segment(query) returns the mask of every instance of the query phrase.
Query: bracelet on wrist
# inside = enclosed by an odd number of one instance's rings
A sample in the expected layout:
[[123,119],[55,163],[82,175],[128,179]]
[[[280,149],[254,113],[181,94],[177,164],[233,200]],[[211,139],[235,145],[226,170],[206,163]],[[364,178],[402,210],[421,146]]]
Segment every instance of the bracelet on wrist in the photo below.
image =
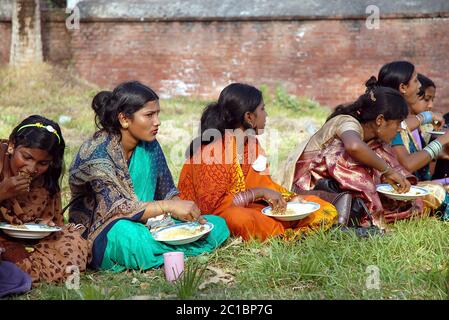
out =
[[161,211],[162,214],[166,214],[166,211],[162,206],[160,202],[161,201],[156,201],[156,203],[159,207]]
[[443,147],[441,143],[437,140],[435,140],[430,143],[424,148],[422,149],[425,151],[429,154],[432,160],[436,159],[439,155],[443,149]]
[[380,172],[381,176],[385,174],[391,169],[393,168],[388,164],[387,164],[384,170]]

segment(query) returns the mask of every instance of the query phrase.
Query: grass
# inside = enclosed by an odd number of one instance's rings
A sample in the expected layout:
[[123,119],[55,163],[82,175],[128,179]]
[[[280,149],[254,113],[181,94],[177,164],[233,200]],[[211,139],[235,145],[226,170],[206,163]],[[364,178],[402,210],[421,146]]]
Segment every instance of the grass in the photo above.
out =
[[[186,267],[200,263],[219,269],[233,280],[213,282],[196,291],[195,299],[432,299],[448,299],[448,269],[449,225],[434,218],[395,223],[387,236],[368,239],[358,239],[354,235],[334,230],[316,233],[303,240],[286,242],[278,239],[272,239],[264,243],[252,241],[244,243],[232,237],[220,248],[212,253],[187,259]],[[46,65],[39,65],[17,70],[6,68],[0,69],[0,135],[6,138],[13,127],[22,119],[31,114],[38,113],[57,120],[63,115],[71,117],[71,121],[61,125],[67,145],[66,162],[67,167],[78,147],[94,130],[90,101],[99,88],[79,80],[66,70],[62,70]],[[14,299],[179,299],[179,286],[167,282],[162,269],[154,269],[146,272],[130,271],[119,273],[89,271],[81,275],[80,289],[76,290],[67,289],[64,285],[38,284],[32,291]],[[322,123],[329,111],[310,101],[290,96],[280,87],[273,92],[263,89],[269,117],[267,127],[278,130],[278,143],[282,137],[282,144],[265,140],[267,151],[278,158],[271,168],[275,176],[279,171],[280,164],[296,142]],[[159,137],[176,182],[181,166],[183,152],[195,130],[201,111],[208,101],[196,101],[184,98],[161,101],[162,123]],[[63,180],[63,203],[67,203],[69,196],[66,176]],[[215,276],[209,268],[202,277],[206,280]],[[370,286],[377,277],[379,284]]]

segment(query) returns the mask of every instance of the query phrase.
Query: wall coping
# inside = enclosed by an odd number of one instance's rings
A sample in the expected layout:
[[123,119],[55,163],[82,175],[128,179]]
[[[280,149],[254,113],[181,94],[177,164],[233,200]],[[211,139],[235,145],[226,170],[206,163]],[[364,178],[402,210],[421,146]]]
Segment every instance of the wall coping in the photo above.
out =
[[[449,1],[445,0],[356,0],[249,0],[243,1],[237,0],[112,0],[88,0],[79,2],[77,6],[80,10],[81,21],[201,21],[235,21],[268,20],[272,21],[281,20],[316,20],[365,19],[371,14],[366,12],[367,6],[375,4],[380,9],[380,18],[426,18],[449,17]],[[12,0],[2,0],[0,6],[0,21],[11,21]],[[44,20],[58,20],[62,19],[61,12],[65,14],[64,10],[59,10],[59,14],[48,13],[43,12]]]

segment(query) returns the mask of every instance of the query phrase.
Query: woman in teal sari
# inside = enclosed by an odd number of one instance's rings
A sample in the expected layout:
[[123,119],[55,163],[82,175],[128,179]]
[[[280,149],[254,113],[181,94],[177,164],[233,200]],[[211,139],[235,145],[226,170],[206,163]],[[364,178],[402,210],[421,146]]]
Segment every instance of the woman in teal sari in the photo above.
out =
[[[148,87],[138,82],[126,82],[121,84],[112,92],[104,91],[97,94],[93,100],[92,107],[96,114],[96,123],[100,130],[81,146],[71,165],[69,181],[73,202],[70,208],[70,221],[83,224],[87,229],[84,235],[92,243],[92,254],[89,260],[91,268],[118,271],[133,269],[145,270],[163,265],[163,253],[173,251],[183,251],[187,257],[214,250],[228,238],[229,231],[224,220],[220,217],[208,215],[202,216],[195,202],[180,200],[164,155],[156,137],[160,123],[159,118],[159,99],[155,92]],[[161,227],[188,221],[206,222],[206,220],[215,226],[206,238],[189,244],[174,246],[155,241],[151,232]]]

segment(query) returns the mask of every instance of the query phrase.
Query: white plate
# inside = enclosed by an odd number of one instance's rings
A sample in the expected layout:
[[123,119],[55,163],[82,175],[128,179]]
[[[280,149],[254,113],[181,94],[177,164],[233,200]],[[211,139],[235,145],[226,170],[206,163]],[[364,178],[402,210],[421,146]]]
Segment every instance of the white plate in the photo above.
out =
[[428,133],[432,135],[443,135],[447,132],[443,131],[429,131]]
[[[212,223],[208,222],[202,225],[196,222],[192,222],[190,223],[186,223],[178,224],[160,229],[153,233],[153,236],[155,240],[164,242],[171,245],[180,245],[190,243],[196,241],[202,237],[210,232],[214,227]],[[193,234],[176,235],[176,234],[184,231]],[[202,228],[202,230],[194,233],[195,230],[198,230]]]
[[3,232],[12,237],[18,238],[29,239],[39,239],[43,238],[54,232],[62,231],[60,227],[51,227],[44,224],[33,224],[13,225],[5,223],[0,223],[0,228]]
[[381,184],[376,187],[377,192],[381,193],[390,198],[396,200],[406,201],[407,200],[413,200],[427,195],[430,193],[424,188],[415,186],[411,186],[409,192],[401,194],[392,191],[394,191],[394,190],[392,186],[388,184]]
[[278,214],[272,214],[272,210],[271,206],[266,207],[262,209],[262,213],[268,216],[276,219],[282,221],[293,221],[302,219],[306,217],[312,213],[320,209],[320,204],[313,202],[287,202],[287,210],[291,209],[295,211],[295,214],[286,214],[282,215]]

